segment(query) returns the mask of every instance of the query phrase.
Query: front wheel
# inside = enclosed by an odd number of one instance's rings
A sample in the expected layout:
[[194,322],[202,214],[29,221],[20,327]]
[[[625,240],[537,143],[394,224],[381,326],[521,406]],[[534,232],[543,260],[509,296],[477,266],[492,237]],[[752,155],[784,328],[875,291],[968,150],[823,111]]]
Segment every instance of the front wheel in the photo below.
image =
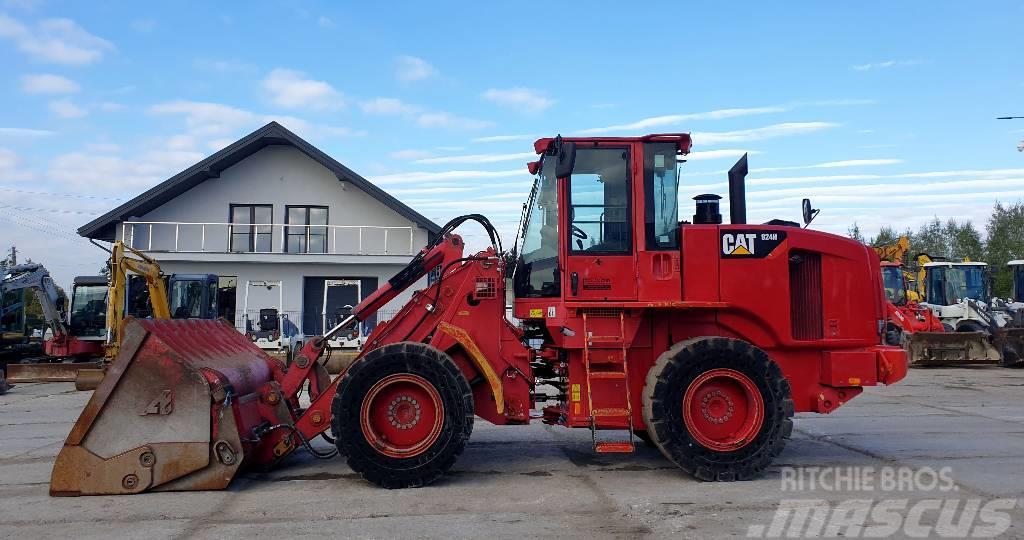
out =
[[662,453],[687,473],[705,481],[729,481],[750,479],[762,472],[782,450],[792,431],[793,402],[790,397],[790,387],[780,368],[761,350],[743,341],[709,336],[682,342],[663,354],[648,373],[643,395],[643,414],[649,436]]
[[347,457],[348,465],[367,480],[386,488],[420,487],[432,483],[449,470],[463,450],[472,430],[474,411],[472,393],[466,378],[448,355],[425,344],[407,342],[388,345],[372,351],[351,366],[340,382],[332,406],[332,430],[340,453]]

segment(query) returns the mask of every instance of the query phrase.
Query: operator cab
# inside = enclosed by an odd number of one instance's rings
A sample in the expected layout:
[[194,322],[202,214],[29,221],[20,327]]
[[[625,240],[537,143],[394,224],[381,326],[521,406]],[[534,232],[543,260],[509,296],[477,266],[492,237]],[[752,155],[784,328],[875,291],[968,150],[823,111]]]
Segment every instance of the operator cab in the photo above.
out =
[[82,340],[103,340],[106,336],[106,319],[108,286],[108,278],[104,276],[79,276],[74,278],[68,322],[69,334]]
[[943,261],[925,263],[925,302],[932,305],[947,306],[956,304],[965,299],[985,302],[989,302],[988,286],[987,263],[981,262],[960,262]]
[[[679,169],[690,149],[689,134],[671,134],[631,138],[541,139],[534,144],[542,160],[530,164],[530,171],[537,175],[525,209],[516,251],[517,255],[513,284],[515,296],[522,299],[564,298],[568,300],[638,300],[651,295],[651,291],[639,290],[639,280],[619,278],[639,272],[666,281],[656,297],[679,297],[679,279],[670,279],[679,269]],[[633,171],[642,167],[643,180],[637,186]]]
[[899,306],[907,304],[907,289],[905,280],[901,265],[898,263],[883,261],[881,264],[881,269],[886,299],[891,303]]
[[219,292],[218,285],[219,280],[217,275],[209,274],[174,274],[170,276],[168,285],[169,305],[171,316],[175,319],[216,319],[218,315],[217,301]]
[[1012,298],[1015,303],[1024,303],[1024,260],[1015,260],[1009,262],[1008,265],[1011,271],[1012,281]]

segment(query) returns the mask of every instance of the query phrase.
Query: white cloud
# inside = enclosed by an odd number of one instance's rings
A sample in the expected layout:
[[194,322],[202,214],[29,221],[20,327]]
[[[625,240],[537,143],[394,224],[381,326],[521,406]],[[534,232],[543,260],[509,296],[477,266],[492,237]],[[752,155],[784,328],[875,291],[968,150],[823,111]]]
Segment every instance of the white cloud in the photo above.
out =
[[808,133],[838,126],[838,124],[827,122],[792,122],[771,125],[759,128],[726,132],[696,132],[691,135],[695,145],[706,145],[723,143],[755,141],[771,138]]
[[369,179],[375,183],[392,185],[429,182],[437,182],[457,180],[466,180],[500,178],[521,176],[528,177],[529,173],[524,167],[513,170],[499,171],[456,170],[436,172],[408,172],[374,176]]
[[439,73],[431,64],[420,58],[408,55],[403,55],[396,58],[396,76],[399,81],[406,82],[412,82],[427,79],[435,76]]
[[317,22],[318,25],[323,28],[334,28],[335,24],[332,19],[322,15],[318,17]]
[[223,135],[231,133],[245,127],[251,127],[258,122],[257,116],[251,112],[221,104],[213,103],[178,100],[154,105],[147,110],[153,114],[172,114],[183,115],[187,126],[192,132],[203,135]]
[[19,182],[33,180],[34,174],[23,167],[17,154],[12,150],[4,148],[0,148],[0,182]]
[[101,142],[95,143],[87,143],[84,148],[92,152],[105,153],[117,153],[121,151],[121,147],[117,144]]
[[482,95],[483,98],[499,105],[514,108],[524,112],[533,113],[540,112],[552,105],[555,101],[545,96],[543,93],[536,90],[520,87],[501,89],[492,88],[485,91]]
[[142,33],[150,33],[156,28],[157,22],[151,18],[133,19],[130,24],[131,28],[136,31]]
[[387,115],[402,115],[415,114],[421,111],[422,107],[406,103],[396,98],[378,97],[361,103],[360,107],[363,112],[368,114]]
[[400,160],[414,160],[426,158],[432,156],[431,152],[420,150],[401,150],[392,152],[388,155],[393,159]]
[[252,73],[256,71],[258,67],[253,64],[231,59],[227,60],[209,59],[197,59],[193,61],[194,67],[201,70],[219,73],[229,74],[238,73]]
[[100,60],[105,53],[115,50],[110,42],[89,33],[72,20],[64,18],[55,18],[43,19],[31,27],[0,13],[0,37],[12,40],[20,51],[28,54],[31,58],[45,62],[72,65],[81,65],[90,64]]
[[539,138],[539,137],[532,135],[497,135],[493,136],[478,137],[471,139],[471,142],[478,143],[505,142],[522,141],[533,141]]
[[88,114],[88,110],[75,104],[69,100],[57,100],[49,102],[49,109],[52,114],[58,118],[69,119],[84,117]]
[[484,129],[493,125],[493,122],[469,118],[462,117],[446,112],[432,112],[421,114],[417,119],[417,124],[422,127],[435,128],[443,128],[469,130],[473,130]]
[[736,108],[721,109],[697,113],[666,115],[646,118],[635,122],[596,128],[587,129],[577,132],[581,134],[595,134],[613,132],[632,132],[670,125],[678,125],[684,122],[707,120],[718,120],[745,116],[784,112],[790,109],[780,106],[768,106],[770,107]]
[[888,60],[888,61],[860,64],[851,66],[852,70],[865,71],[876,69],[882,69],[894,67],[898,67],[918,65],[925,63],[923,60]]
[[303,72],[280,68],[272,70],[263,81],[262,86],[270,95],[271,102],[286,108],[306,108],[314,110],[330,110],[344,107],[344,96],[329,84],[325,82],[307,78]]
[[23,92],[30,94],[65,94],[78,92],[80,89],[80,85],[74,81],[62,76],[51,74],[30,74],[21,77],[21,88]]
[[730,158],[738,158],[746,154],[758,154],[759,151],[738,149],[723,149],[721,150],[699,151],[694,151],[686,155],[685,158],[688,161],[696,161]]
[[456,156],[448,156],[418,159],[414,163],[421,164],[478,164],[520,160],[535,160],[538,155],[534,152],[522,152],[524,153],[500,154],[480,154]]
[[447,194],[450,193],[457,193],[475,190],[477,188],[471,187],[458,187],[444,186],[442,187],[431,187],[409,188],[392,188],[388,189],[388,193],[395,196],[412,195]]
[[6,127],[0,127],[0,136],[19,137],[41,137],[53,135],[54,131],[28,128]]
[[178,100],[154,105],[148,108],[149,114],[170,115],[181,115],[184,119],[188,134],[196,139],[196,145],[209,145],[211,140],[239,136],[241,131],[254,129],[273,120],[304,137],[349,137],[366,135],[366,131],[309,122],[303,119],[285,115],[263,115],[217,103]]
[[117,102],[105,101],[106,102],[101,102],[98,106],[100,110],[107,111],[107,112],[121,110],[125,108],[125,105]]
[[204,155],[200,152],[160,149],[143,152],[139,155],[128,158],[112,155],[103,155],[94,153],[74,152],[59,155],[52,160],[49,167],[49,176],[63,186],[93,190],[115,191],[122,192],[126,189],[139,189],[149,187],[171,176],[202,159]]

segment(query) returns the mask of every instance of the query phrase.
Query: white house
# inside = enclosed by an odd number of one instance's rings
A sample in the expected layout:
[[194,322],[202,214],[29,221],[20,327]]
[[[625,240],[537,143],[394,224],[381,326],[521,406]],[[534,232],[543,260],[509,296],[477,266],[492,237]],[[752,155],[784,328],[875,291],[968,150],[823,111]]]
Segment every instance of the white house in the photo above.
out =
[[[261,310],[275,310],[284,339],[319,334],[343,315],[345,307],[357,303],[404,266],[440,227],[277,123],[272,122],[78,229],[80,236],[107,241],[118,239],[158,260],[165,273],[216,274],[219,278],[219,313],[242,331],[259,329]],[[408,299],[408,292],[388,305],[380,316],[387,318]],[[364,335],[377,320],[372,318],[363,328]]]

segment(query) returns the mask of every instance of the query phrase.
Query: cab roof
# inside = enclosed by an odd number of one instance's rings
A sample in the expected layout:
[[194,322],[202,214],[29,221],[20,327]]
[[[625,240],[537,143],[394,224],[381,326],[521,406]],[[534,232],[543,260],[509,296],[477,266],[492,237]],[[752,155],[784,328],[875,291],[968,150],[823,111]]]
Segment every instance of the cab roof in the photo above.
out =
[[[689,154],[692,143],[691,137],[689,133],[668,133],[666,134],[650,134],[642,136],[630,137],[563,137],[562,141],[566,142],[583,143],[595,143],[610,142],[614,143],[651,142],[676,142],[680,150],[684,154]],[[534,144],[536,154],[544,153],[555,139],[551,137],[537,139]]]
[[923,266],[928,267],[945,266],[943,267],[964,266],[988,266],[987,262],[982,262],[972,261],[968,262],[958,261],[936,261],[934,262],[925,263]]
[[1024,260],[1012,260],[1007,263],[1008,266],[1017,266],[1024,265]]

